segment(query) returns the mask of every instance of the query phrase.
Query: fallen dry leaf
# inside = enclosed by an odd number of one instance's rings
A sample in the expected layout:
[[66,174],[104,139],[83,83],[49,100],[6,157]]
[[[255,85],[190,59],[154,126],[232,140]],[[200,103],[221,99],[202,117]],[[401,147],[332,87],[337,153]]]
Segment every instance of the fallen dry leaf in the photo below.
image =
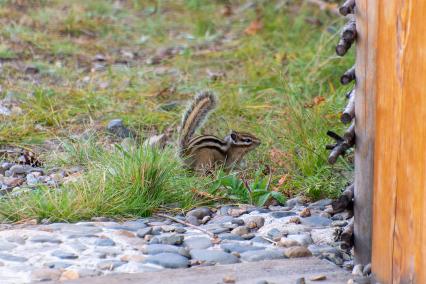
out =
[[311,102],[304,105],[305,108],[311,108],[319,105],[323,103],[324,101],[325,103],[325,97],[321,96],[316,96],[316,98],[315,96]]
[[250,25],[245,29],[244,33],[247,35],[254,35],[258,33],[263,28],[263,24],[261,20],[257,19],[250,23]]

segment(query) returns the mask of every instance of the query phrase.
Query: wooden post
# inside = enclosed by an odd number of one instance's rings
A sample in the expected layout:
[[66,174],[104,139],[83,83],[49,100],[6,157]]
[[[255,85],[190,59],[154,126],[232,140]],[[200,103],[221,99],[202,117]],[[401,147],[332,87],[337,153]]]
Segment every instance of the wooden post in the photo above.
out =
[[373,184],[374,154],[375,116],[375,51],[374,47],[375,43],[376,12],[372,7],[372,0],[356,0],[356,7],[357,38],[356,61],[356,80],[355,113],[356,137],[355,160],[355,178],[354,209],[355,259],[356,263],[365,264],[370,263],[371,259],[371,230],[372,202]]
[[368,250],[362,246],[368,245],[368,216],[371,212],[368,206],[371,196],[370,192],[372,179],[374,189],[372,239],[372,272],[375,279],[381,283],[426,283],[426,89],[425,85],[426,73],[426,0],[357,0],[357,18],[358,38],[356,74],[357,78],[356,115],[356,132],[357,138],[355,196],[355,248],[357,261],[362,262],[368,258]]

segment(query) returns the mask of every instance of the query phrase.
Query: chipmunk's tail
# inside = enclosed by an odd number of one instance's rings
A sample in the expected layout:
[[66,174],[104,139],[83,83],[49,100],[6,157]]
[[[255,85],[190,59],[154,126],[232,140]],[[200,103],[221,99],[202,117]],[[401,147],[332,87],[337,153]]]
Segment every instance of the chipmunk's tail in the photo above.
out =
[[183,116],[180,129],[179,144],[179,154],[182,156],[190,140],[193,136],[195,132],[203,123],[206,119],[210,111],[211,111],[216,107],[217,101],[216,96],[210,91],[204,91],[197,94],[193,102],[189,106]]

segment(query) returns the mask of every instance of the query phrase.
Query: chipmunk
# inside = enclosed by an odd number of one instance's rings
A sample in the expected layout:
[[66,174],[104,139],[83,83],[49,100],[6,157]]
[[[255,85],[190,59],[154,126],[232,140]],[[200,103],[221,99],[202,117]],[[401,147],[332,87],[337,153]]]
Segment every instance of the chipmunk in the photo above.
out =
[[213,135],[204,135],[193,137],[195,132],[202,124],[206,119],[209,113],[216,107],[217,101],[216,97],[211,91],[205,91],[198,94],[185,113],[182,120],[181,124],[179,142],[179,154],[188,168],[201,173],[205,173],[213,169],[217,166],[223,166],[228,172],[234,165],[238,165],[244,156],[253,149],[260,145],[260,140],[252,134],[242,132],[232,131],[223,140]]

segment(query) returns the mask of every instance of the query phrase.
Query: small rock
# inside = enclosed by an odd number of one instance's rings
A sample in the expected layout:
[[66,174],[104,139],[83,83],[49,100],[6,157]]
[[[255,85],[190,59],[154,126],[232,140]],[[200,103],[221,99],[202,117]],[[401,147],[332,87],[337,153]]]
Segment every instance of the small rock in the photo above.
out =
[[96,240],[94,244],[97,246],[115,246],[115,242],[112,240],[108,238],[100,238]]
[[45,263],[44,266],[50,268],[59,269],[63,269],[67,268],[72,265],[72,263],[62,262],[48,262],[50,263]]
[[35,236],[30,239],[31,242],[40,243],[47,243],[58,244],[62,243],[62,241],[56,238],[55,238],[48,236]]
[[200,225],[200,221],[197,217],[190,215],[186,217],[186,222],[190,223],[191,225],[198,226]]
[[150,244],[142,247],[142,252],[146,254],[153,255],[159,254],[162,253],[171,253],[178,254],[182,255],[186,257],[189,257],[189,252],[185,248],[172,245],[164,244]]
[[248,218],[246,221],[247,227],[251,229],[258,228],[264,227],[263,226],[265,222],[265,219],[263,217],[259,216],[255,216]]
[[183,235],[173,234],[162,234],[164,235],[157,236],[153,238],[150,242],[151,243],[155,243],[173,245],[180,245],[183,243],[184,237]]
[[145,262],[160,265],[166,268],[185,268],[189,266],[189,259],[181,255],[173,253],[159,253],[161,254],[153,255],[148,257]]
[[323,199],[316,202],[310,204],[309,207],[310,208],[314,209],[318,209],[322,210],[326,208],[325,207],[330,205],[332,204],[332,200],[330,199]]
[[278,230],[279,229],[274,228],[270,230],[267,233],[267,237],[271,238],[272,240],[277,241],[283,236],[283,233]]
[[205,224],[212,219],[211,218],[210,216],[205,216],[200,222],[201,224]]
[[292,208],[297,205],[304,205],[305,203],[301,197],[294,197],[296,198],[289,199],[287,200],[285,205],[287,206],[285,207],[289,207]]
[[231,208],[228,210],[228,214],[232,216],[233,217],[238,217],[242,215],[243,214],[247,213],[247,209],[243,208]]
[[266,240],[262,237],[261,236],[257,236],[252,239],[251,240],[252,243],[266,244],[270,244],[270,242]]
[[241,226],[245,224],[244,220],[240,219],[237,219],[233,218],[231,222],[233,224],[238,225],[236,226]]
[[48,281],[58,281],[61,275],[61,271],[58,269],[40,268],[42,269],[36,269],[31,272],[31,281],[37,282]]
[[292,217],[288,220],[288,223],[301,224],[301,221],[299,217],[294,216]]
[[365,264],[363,271],[363,275],[366,276],[367,276],[371,274],[371,263],[370,263],[366,265]]
[[133,262],[142,262],[146,260],[146,256],[142,255],[123,255],[120,259],[121,261],[126,262],[132,261]]
[[162,231],[165,232],[171,232],[175,231],[176,227],[172,225],[165,225],[161,226]]
[[239,227],[238,227],[232,230],[231,233],[234,234],[241,236],[245,234],[248,234],[249,233],[249,229],[245,226],[241,226]]
[[311,237],[315,244],[322,245],[326,244],[329,245],[333,244],[335,241],[335,236],[336,228],[334,227],[327,227],[329,228],[319,229],[313,229],[311,232]]
[[291,247],[289,248],[285,251],[285,255],[289,258],[293,258],[306,257],[312,256],[312,254],[306,247],[298,246],[294,246],[296,247]]
[[0,253],[0,259],[7,261],[16,262],[24,262],[28,260],[26,257],[17,256],[5,253]]
[[102,261],[97,264],[97,267],[102,270],[113,270],[118,267],[124,264],[125,264],[125,262],[116,260],[104,260],[106,261]]
[[259,250],[263,250],[264,248],[262,247],[250,245],[243,244],[237,243],[231,242],[233,243],[225,243],[221,244],[221,248],[226,252],[231,253],[235,252],[242,253],[249,251]]
[[17,177],[7,177],[3,179],[3,184],[4,184],[8,187],[13,187],[11,188],[17,187],[21,185],[25,182],[25,179]]
[[141,238],[143,238],[147,235],[151,234],[152,232],[152,227],[148,227],[144,228],[137,230],[136,235]]
[[211,216],[212,214],[211,210],[209,208],[205,207],[199,207],[201,208],[197,208],[190,211],[186,214],[187,218],[189,216],[193,216],[197,218],[198,220],[202,220],[205,216]]
[[206,237],[194,237],[190,238],[186,238],[184,242],[184,246],[191,250],[194,249],[204,249],[208,248],[212,246],[212,243],[210,239]]
[[280,259],[284,258],[284,254],[282,251],[278,250],[250,250],[252,251],[247,251],[243,253],[241,253],[241,258],[242,260],[251,262],[258,261],[267,260]]
[[306,282],[305,283],[305,278],[301,277],[303,278],[299,278],[296,280],[296,284],[305,284]]
[[17,247],[18,246],[12,243],[6,242],[1,241],[0,244],[0,251],[8,251],[13,249]]
[[80,276],[78,272],[74,270],[65,270],[61,275],[59,280],[62,281],[71,280],[75,280],[80,278]]
[[337,221],[333,221],[331,224],[332,227],[345,227],[348,223],[347,221],[343,220],[335,220]]
[[311,212],[309,208],[304,208],[299,214],[300,217],[305,218],[311,216]]
[[11,171],[12,175],[25,174],[27,172],[26,167],[25,167],[22,165],[14,165],[10,168],[10,173]]
[[320,281],[325,280],[328,278],[324,275],[318,275],[310,277],[310,280],[313,281]]
[[223,283],[236,283],[236,278],[235,276],[227,275],[228,276],[224,276],[223,281]]
[[227,264],[231,264],[239,262],[238,258],[235,256],[231,254],[222,251],[216,250],[209,250],[195,249],[190,251],[190,252],[192,259],[197,260],[204,262],[212,263]]
[[355,265],[352,271],[352,275],[359,276],[364,276],[363,271],[363,265],[359,264],[358,264],[356,265]]
[[332,221],[329,219],[324,217],[316,216],[311,216],[303,219],[303,223],[308,225],[316,227],[317,226],[328,226],[330,225]]
[[285,238],[287,237],[282,237],[278,243],[279,246],[283,247],[287,247],[300,246],[299,242],[293,239]]
[[51,255],[57,257],[61,259],[77,259],[78,257],[79,256],[73,253],[59,250],[53,251]]
[[304,246],[308,246],[308,245],[312,244],[313,241],[310,235],[308,234],[294,234],[292,235],[288,235],[287,238],[290,239],[297,241],[300,245]]
[[295,216],[296,214],[295,212],[289,211],[278,211],[274,212],[271,212],[270,215],[274,218],[282,218],[291,216]]
[[132,137],[134,136],[130,130],[124,126],[123,121],[120,119],[114,119],[110,121],[107,126],[107,130],[112,134],[118,137],[123,138]]
[[219,239],[224,240],[228,240],[243,241],[244,239],[242,237],[235,234],[229,233],[222,233],[218,235]]
[[241,236],[242,238],[246,240],[250,240],[254,238],[255,236],[255,234],[253,233],[247,233],[249,234],[245,234]]

